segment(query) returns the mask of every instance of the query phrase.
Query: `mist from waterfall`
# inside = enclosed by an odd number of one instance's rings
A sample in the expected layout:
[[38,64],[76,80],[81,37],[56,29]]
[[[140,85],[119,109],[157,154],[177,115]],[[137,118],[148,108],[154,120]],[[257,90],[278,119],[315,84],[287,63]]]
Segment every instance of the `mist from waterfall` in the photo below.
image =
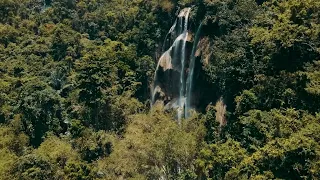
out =
[[[180,123],[180,119],[189,116],[189,110],[191,109],[192,83],[194,71],[195,59],[195,54],[200,35],[201,25],[198,29],[195,35],[194,40],[192,47],[192,51],[190,57],[187,54],[187,42],[190,42],[188,29],[189,27],[189,16],[192,8],[183,8],[179,13],[177,18],[167,34],[166,34],[162,49],[164,52],[159,59],[157,65],[154,76],[154,81],[151,88],[151,107],[159,99],[163,98],[165,93],[166,99],[162,99],[165,104],[167,104],[166,107],[171,108],[177,109],[177,118]],[[172,46],[168,47],[170,39],[174,39]],[[187,64],[189,64],[189,70],[187,74],[187,71]],[[189,47],[189,51],[191,49],[191,43]]]

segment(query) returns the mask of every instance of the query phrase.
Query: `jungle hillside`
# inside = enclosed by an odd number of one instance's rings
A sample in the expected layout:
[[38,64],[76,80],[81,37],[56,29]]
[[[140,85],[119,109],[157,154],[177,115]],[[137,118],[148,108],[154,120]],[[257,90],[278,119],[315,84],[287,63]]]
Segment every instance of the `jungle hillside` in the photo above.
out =
[[260,180],[276,179],[293,180],[320,180],[320,0],[0,0],[0,179],[7,180],[169,180]]

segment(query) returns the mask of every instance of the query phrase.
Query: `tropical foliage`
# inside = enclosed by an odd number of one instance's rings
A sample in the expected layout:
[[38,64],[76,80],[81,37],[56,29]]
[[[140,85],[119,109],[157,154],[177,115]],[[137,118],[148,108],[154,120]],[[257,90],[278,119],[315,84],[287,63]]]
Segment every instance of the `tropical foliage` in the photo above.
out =
[[[320,179],[320,0],[129,0],[77,0],[0,0],[0,179],[70,179],[74,180],[89,179],[280,179]],[[160,54],[163,40],[174,21],[178,10],[187,6],[192,8],[190,20],[193,26],[203,25],[201,47],[205,47],[201,55],[203,83],[207,85],[205,108],[179,123],[175,120],[174,112],[166,110],[161,106],[150,109],[149,104],[150,88],[157,59]],[[226,106],[226,113],[220,113],[222,100]]]

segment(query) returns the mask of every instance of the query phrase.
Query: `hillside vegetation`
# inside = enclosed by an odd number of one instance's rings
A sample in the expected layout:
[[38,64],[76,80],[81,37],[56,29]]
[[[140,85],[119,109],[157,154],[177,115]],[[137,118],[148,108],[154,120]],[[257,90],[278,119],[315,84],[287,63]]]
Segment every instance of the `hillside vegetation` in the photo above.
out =
[[[183,179],[187,180],[206,179],[220,180],[243,179],[261,180],[274,179],[320,179],[320,0],[90,0],[0,0],[0,179],[39,180],[51,179],[55,180],[126,179]],[[159,106],[150,109],[150,88],[163,40],[175,20],[177,11],[184,7],[192,7],[190,18],[193,27],[203,23],[202,38],[206,39],[205,44],[207,50],[202,55],[204,78],[209,96],[202,112],[193,112],[192,116],[178,124],[175,119],[175,112],[166,110]],[[224,103],[227,108],[225,114],[220,112]],[[214,106],[221,96],[224,102],[220,101]],[[225,119],[223,124],[216,120]]]

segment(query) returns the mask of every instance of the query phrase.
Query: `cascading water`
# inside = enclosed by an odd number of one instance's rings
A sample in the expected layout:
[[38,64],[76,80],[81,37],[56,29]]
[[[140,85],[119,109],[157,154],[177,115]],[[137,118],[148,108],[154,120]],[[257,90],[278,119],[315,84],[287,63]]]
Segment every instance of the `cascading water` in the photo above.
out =
[[178,98],[179,106],[178,115],[178,119],[180,120],[183,114],[185,103],[184,92],[185,85],[184,80],[185,64],[186,50],[185,52],[186,47],[186,43],[188,35],[188,26],[189,16],[191,8],[188,8],[186,14],[185,12],[185,17],[183,33],[184,39],[182,43],[181,58],[181,68],[180,79],[180,83],[179,100]]
[[162,49],[163,52],[164,50],[164,49],[166,46],[166,42],[169,34],[170,34],[174,31],[175,27],[176,29],[177,19],[172,26],[167,34],[166,34]]
[[[200,37],[201,23],[193,39],[193,46],[191,36],[188,31],[189,25],[189,16],[192,8],[184,8],[179,13],[177,18],[167,34],[166,34],[162,49],[163,53],[160,58],[159,58],[154,76],[154,83],[152,84],[151,105],[159,102],[165,104],[164,109],[170,109],[172,108],[177,110],[177,115],[178,123],[180,124],[182,118],[187,118],[189,115],[189,110],[191,109],[192,89],[195,61],[196,60],[195,56]],[[174,170],[179,174],[181,173],[181,167],[178,161]],[[164,174],[161,179],[166,179]],[[172,43],[170,47],[169,42]],[[174,42],[170,41],[174,39]]]
[[[185,46],[187,35],[188,23],[189,15],[191,8],[186,8],[181,10],[176,21],[174,23],[167,34],[164,42],[163,49],[165,48],[167,39],[169,35],[173,36],[175,39],[173,43],[169,49],[163,53],[158,62],[155,73],[154,78],[154,83],[152,89],[151,105],[152,104],[154,104],[156,99],[155,98],[156,94],[162,89],[158,86],[159,81],[158,76],[160,66],[164,72],[165,70],[170,69],[174,69],[178,70],[176,66],[181,66],[181,68],[185,65],[181,63],[181,56],[185,54]],[[180,77],[181,75],[182,69],[179,70]],[[179,82],[172,82],[175,84],[179,84]]]
[[190,58],[191,58],[190,60],[189,69],[189,73],[187,78],[186,89],[186,98],[185,113],[185,117],[188,117],[190,112],[191,107],[192,95],[192,91],[193,79],[195,62],[196,56],[195,58],[195,53],[197,49],[200,37],[201,27],[202,29],[202,22],[199,26],[194,38],[194,41]]
[[183,38],[183,34],[180,34],[175,40],[172,45],[167,51],[163,53],[158,62],[155,72],[154,79],[154,83],[152,89],[152,93],[151,102],[152,104],[155,103],[155,97],[156,93],[160,91],[161,89],[158,85],[157,87],[158,78],[157,80],[158,76],[157,76],[160,66],[162,67],[164,71],[168,69],[172,69],[173,64],[171,54],[174,48],[175,53],[177,51],[180,41],[182,41],[184,37]]
[[[168,33],[165,38],[163,46],[163,50],[168,48],[162,55],[158,61],[154,77],[154,82],[152,87],[151,102],[151,106],[159,99],[166,104],[165,108],[176,108],[178,112],[177,113],[177,117],[180,123],[180,119],[184,117],[188,117],[187,111],[189,111],[191,106],[191,96],[192,78],[194,69],[195,53],[199,39],[199,33],[201,28],[198,28],[194,41],[190,58],[189,57],[191,48],[191,44],[189,36],[188,28],[189,24],[189,16],[192,8],[185,8],[180,11],[176,20],[170,29]],[[173,43],[170,47],[166,47],[168,38],[175,39]],[[186,73],[186,64],[189,64],[189,73]]]

